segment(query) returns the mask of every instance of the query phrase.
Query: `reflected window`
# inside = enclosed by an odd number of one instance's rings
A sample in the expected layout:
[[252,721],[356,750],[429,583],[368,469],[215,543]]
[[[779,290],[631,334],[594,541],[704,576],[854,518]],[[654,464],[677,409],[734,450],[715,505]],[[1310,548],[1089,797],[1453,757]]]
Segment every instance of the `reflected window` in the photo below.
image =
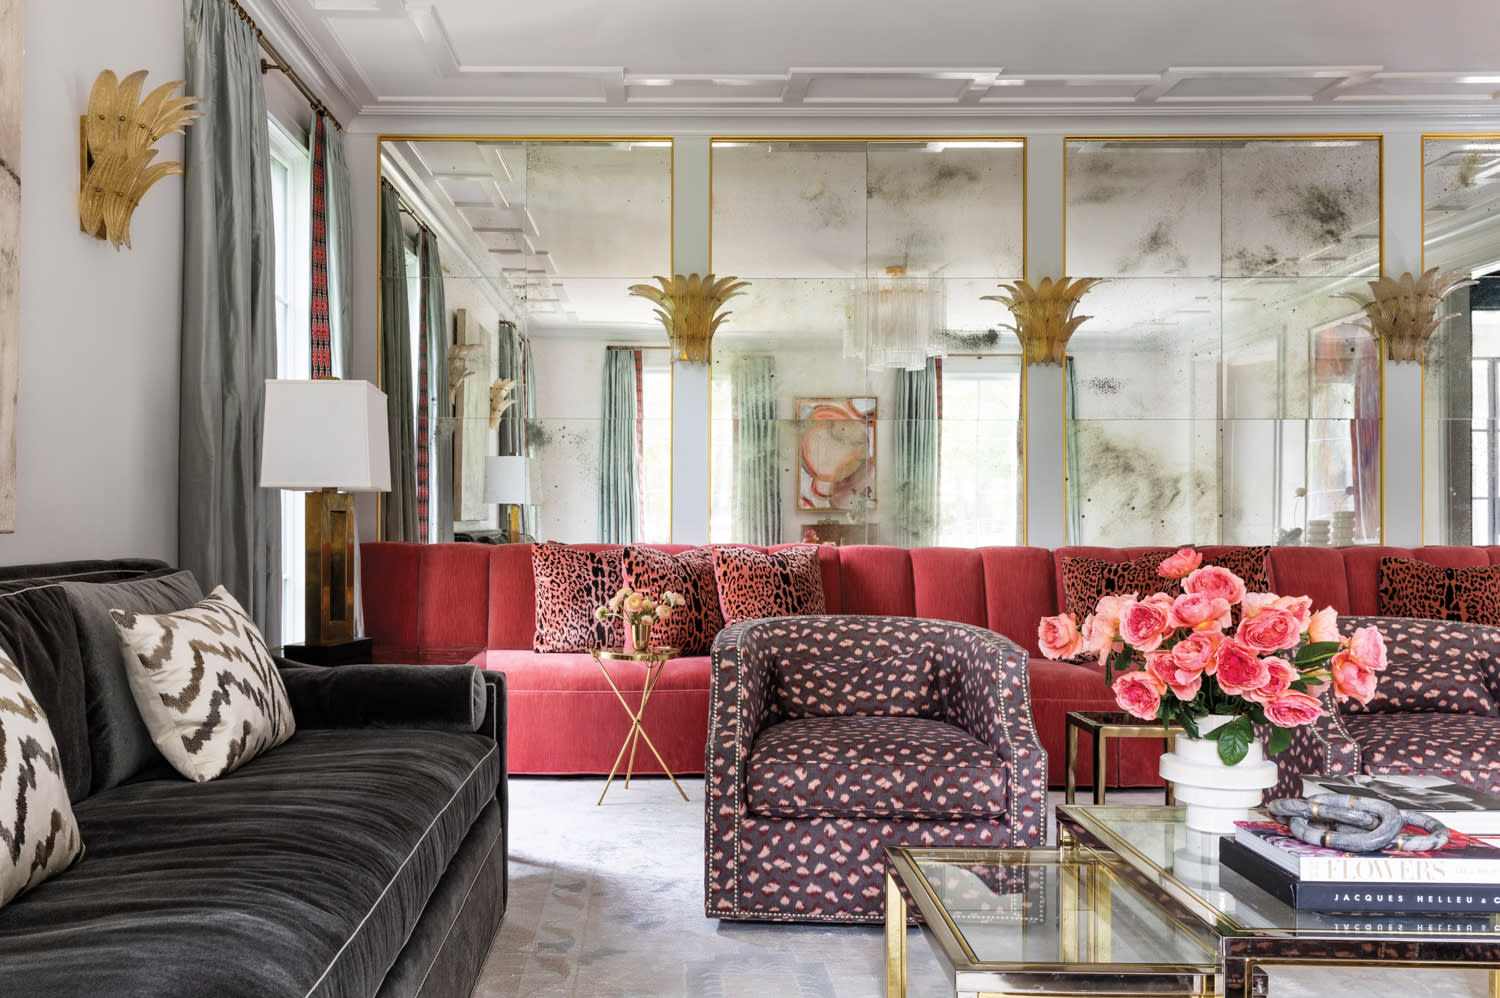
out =
[[1500,543],[1500,460],[1500,439],[1497,435],[1497,402],[1500,398],[1500,310],[1476,310],[1472,313],[1473,357],[1471,364],[1472,388],[1472,544],[1493,545]]
[[643,424],[640,472],[642,501],[641,519],[642,525],[640,540],[647,543],[668,543],[671,538],[671,504],[672,376],[669,350],[642,350],[643,359],[641,379]]
[[1020,357],[996,357],[948,358],[944,365],[940,417],[939,526],[937,543],[946,546],[970,547],[1018,544],[1018,505],[1008,501],[1020,489]]

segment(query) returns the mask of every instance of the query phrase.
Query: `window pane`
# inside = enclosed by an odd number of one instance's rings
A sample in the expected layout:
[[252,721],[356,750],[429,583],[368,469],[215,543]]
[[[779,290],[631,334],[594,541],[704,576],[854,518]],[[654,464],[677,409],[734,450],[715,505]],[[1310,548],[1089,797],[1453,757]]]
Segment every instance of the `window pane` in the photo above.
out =
[[667,543],[671,535],[671,423],[672,401],[671,394],[672,374],[666,350],[643,351],[642,386],[642,462],[640,470],[642,503],[642,541],[649,543]]

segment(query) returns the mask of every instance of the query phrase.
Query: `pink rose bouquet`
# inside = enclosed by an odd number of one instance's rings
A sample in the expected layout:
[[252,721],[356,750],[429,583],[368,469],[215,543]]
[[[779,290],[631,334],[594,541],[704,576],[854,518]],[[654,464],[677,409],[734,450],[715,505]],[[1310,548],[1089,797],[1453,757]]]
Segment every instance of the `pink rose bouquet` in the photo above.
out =
[[683,595],[670,591],[665,591],[655,599],[622,587],[604,606],[597,607],[594,613],[595,619],[602,623],[611,619],[619,619],[634,624],[667,619],[674,609],[681,608],[685,602]]
[[[1199,737],[1196,720],[1212,715],[1232,715],[1234,720],[1203,736],[1217,741],[1219,758],[1231,766],[1243,760],[1254,737],[1253,724],[1266,724],[1273,729],[1266,752],[1274,755],[1290,745],[1294,727],[1311,724],[1326,713],[1318,695],[1330,685],[1338,698],[1369,702],[1386,661],[1385,640],[1376,627],[1360,627],[1346,640],[1338,630],[1336,613],[1330,607],[1313,612],[1310,598],[1247,592],[1243,581],[1225,568],[1203,565],[1200,553],[1185,547],[1167,558],[1159,569],[1164,578],[1181,580],[1181,594],[1105,596],[1081,624],[1067,614],[1042,619],[1038,629],[1041,651],[1049,658],[1069,658],[1082,654],[1097,656],[1121,708],[1139,718],[1179,724],[1193,737]],[[1239,607],[1237,624],[1231,610]]]

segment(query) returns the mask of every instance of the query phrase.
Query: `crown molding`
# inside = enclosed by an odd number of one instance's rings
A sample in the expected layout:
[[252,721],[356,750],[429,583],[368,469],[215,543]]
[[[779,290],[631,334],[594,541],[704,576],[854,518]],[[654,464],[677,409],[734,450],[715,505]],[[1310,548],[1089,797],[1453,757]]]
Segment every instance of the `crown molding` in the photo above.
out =
[[346,127],[360,114],[373,97],[373,90],[367,87],[364,100],[352,87],[302,21],[284,0],[237,0],[274,47]]

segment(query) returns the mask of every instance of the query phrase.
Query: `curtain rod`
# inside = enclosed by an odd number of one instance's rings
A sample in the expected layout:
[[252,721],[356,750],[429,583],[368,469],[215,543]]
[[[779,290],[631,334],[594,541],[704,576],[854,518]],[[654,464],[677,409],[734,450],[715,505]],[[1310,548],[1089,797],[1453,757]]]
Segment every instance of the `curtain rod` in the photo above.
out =
[[311,90],[300,77],[286,62],[265,36],[253,19],[236,0],[225,0],[236,13],[252,30],[260,47],[271,56],[271,60],[261,59],[261,71],[263,75],[273,69],[282,72],[308,102],[312,110],[325,116],[339,131],[343,131],[342,125],[326,106]]

